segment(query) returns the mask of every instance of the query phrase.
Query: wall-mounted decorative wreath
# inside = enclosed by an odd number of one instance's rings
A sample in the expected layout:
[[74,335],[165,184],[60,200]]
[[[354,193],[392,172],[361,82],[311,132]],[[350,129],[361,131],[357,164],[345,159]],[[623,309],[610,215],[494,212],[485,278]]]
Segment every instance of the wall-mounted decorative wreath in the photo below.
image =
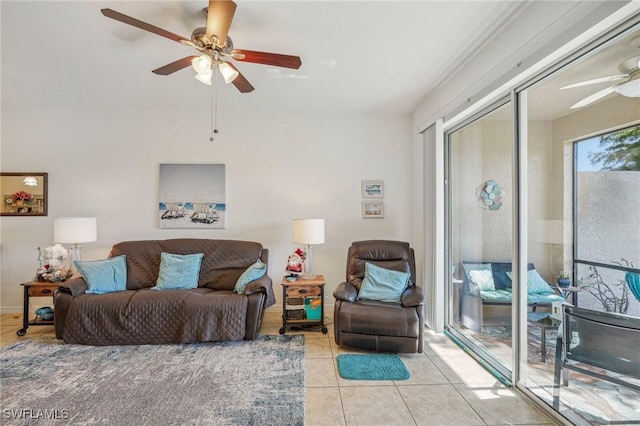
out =
[[502,205],[505,194],[502,188],[493,180],[488,180],[476,188],[477,201],[479,206],[493,211],[498,210]]

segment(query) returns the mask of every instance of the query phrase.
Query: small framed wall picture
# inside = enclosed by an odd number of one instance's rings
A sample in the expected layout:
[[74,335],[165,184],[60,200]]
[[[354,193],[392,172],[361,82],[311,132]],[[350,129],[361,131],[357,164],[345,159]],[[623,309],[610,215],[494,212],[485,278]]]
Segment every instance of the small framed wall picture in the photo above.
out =
[[371,198],[380,199],[384,198],[384,184],[382,180],[363,180],[361,183],[362,198]]
[[362,201],[362,218],[384,218],[384,204],[382,200],[378,201]]

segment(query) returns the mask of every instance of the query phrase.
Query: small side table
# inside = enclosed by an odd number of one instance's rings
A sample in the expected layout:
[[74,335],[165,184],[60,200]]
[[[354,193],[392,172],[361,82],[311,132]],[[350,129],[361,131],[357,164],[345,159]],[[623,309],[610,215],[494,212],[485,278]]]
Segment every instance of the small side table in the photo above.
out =
[[546,332],[549,330],[557,330],[560,325],[560,322],[542,313],[530,312],[527,316],[527,321],[528,325],[540,328],[541,338],[541,362],[544,363],[546,362]]
[[560,293],[563,298],[568,301],[568,297],[571,296],[571,300],[572,304],[576,307],[578,306],[578,294],[581,290],[581,287],[571,286],[566,287],[556,286]]
[[33,321],[29,321],[30,301],[30,297],[53,297],[55,290],[59,287],[60,283],[48,282],[31,281],[20,284],[24,287],[23,306],[23,327],[17,331],[17,336],[24,336],[26,333],[29,326],[54,325],[54,320],[43,320],[36,317]]
[[[310,326],[319,327],[323,334],[327,334],[328,330],[324,322],[324,291],[325,281],[323,275],[318,275],[310,279],[304,279],[299,277],[294,281],[290,281],[283,277],[281,284],[283,291],[283,303],[282,326],[278,332],[283,335],[288,327],[296,327],[305,328]],[[319,309],[319,316],[316,314]]]

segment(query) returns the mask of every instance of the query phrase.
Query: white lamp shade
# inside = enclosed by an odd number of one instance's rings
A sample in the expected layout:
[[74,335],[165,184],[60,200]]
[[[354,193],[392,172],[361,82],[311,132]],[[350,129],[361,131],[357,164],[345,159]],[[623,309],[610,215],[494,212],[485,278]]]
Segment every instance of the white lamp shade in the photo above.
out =
[[212,84],[211,80],[212,78],[212,74],[211,72],[209,73],[204,73],[196,74],[195,78],[202,83],[207,85],[211,85]]
[[199,74],[206,74],[211,73],[212,69],[211,70],[212,61],[211,57],[205,54],[201,55],[192,59],[192,66],[195,71]]
[[223,61],[218,64],[219,71],[220,71],[224,78],[226,84],[227,83],[228,84],[232,82],[238,77],[239,73],[239,72],[226,62]]
[[312,245],[325,243],[324,223],[324,219],[293,219],[293,242],[299,244]]
[[54,219],[54,242],[65,244],[74,244],[92,242],[97,241],[97,219],[94,217],[63,217]]

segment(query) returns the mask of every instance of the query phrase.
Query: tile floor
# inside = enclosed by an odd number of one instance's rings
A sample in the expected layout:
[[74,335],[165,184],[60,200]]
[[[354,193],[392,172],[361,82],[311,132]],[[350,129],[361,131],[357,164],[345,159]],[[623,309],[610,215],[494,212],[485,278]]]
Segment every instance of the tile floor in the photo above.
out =
[[[404,381],[354,381],[342,379],[337,373],[335,358],[340,353],[353,353],[362,351],[336,346],[333,337],[332,324],[328,321],[329,332],[326,336],[318,331],[304,331],[306,339],[306,425],[398,425],[550,425],[559,424],[514,390],[503,385],[446,337],[426,331],[425,350],[423,354],[405,354],[401,356],[411,374],[411,379]],[[3,314],[0,318],[0,344],[6,344],[17,340],[16,332],[21,326],[21,315]],[[281,311],[270,309],[266,314],[262,330],[262,334],[277,334],[281,325]],[[28,329],[27,336],[53,334],[53,326],[39,326]]]

